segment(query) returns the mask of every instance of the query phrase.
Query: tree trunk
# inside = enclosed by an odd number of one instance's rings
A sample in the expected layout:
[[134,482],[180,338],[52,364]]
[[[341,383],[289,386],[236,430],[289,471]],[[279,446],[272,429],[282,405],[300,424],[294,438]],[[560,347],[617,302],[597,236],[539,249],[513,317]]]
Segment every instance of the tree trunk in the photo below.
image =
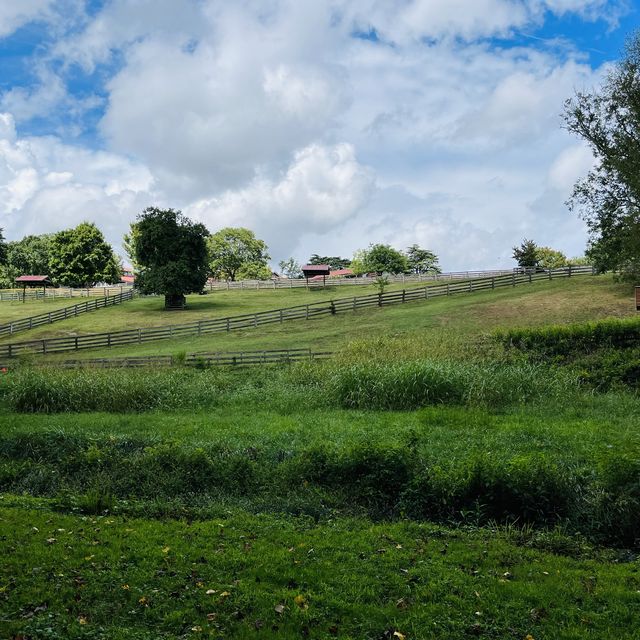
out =
[[183,310],[186,306],[186,300],[185,296],[181,292],[176,294],[165,294],[165,310]]

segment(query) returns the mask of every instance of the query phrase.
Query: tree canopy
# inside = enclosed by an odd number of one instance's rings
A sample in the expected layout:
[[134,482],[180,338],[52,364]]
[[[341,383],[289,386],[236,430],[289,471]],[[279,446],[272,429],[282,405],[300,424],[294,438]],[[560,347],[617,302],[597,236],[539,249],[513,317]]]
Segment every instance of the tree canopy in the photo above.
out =
[[374,244],[364,251],[362,258],[362,264],[366,272],[373,272],[379,274],[387,273],[394,274],[405,273],[408,269],[407,257],[400,251],[386,244]]
[[438,273],[442,273],[438,263],[439,260],[437,255],[431,251],[426,249],[420,248],[416,243],[406,249],[406,254],[409,270],[415,274]]
[[180,212],[170,208],[165,210],[154,207],[148,207],[138,217],[136,222],[131,224],[131,231],[129,235],[133,262],[137,265],[136,286],[144,293],[164,294],[167,301],[178,298],[183,300],[185,294],[199,292],[203,289],[207,279],[207,252],[206,239],[209,233],[203,224],[193,222]]
[[558,250],[553,249],[549,247],[537,247],[536,252],[538,266],[545,269],[557,269],[568,265],[569,261],[564,253]]
[[3,234],[3,230],[4,229],[0,228],[0,265],[4,265],[7,261],[7,245]]
[[328,265],[335,270],[350,268],[351,260],[337,256],[321,256],[317,254],[313,254],[310,258],[308,264],[311,265]]
[[248,228],[224,228],[210,236],[207,243],[209,254],[209,267],[212,275],[217,278],[221,278],[233,281],[241,277],[249,278],[266,279],[272,274],[268,267],[269,254],[267,252],[268,248],[265,242],[255,237],[254,233]]
[[[282,273],[288,278],[294,279],[302,277],[302,272],[300,264],[292,257],[285,260],[279,262],[279,267]],[[316,263],[319,264],[324,264],[322,263]]]
[[576,184],[568,205],[579,213],[587,223],[590,233],[590,243],[586,254],[599,270],[616,270],[632,276],[640,273],[640,31],[627,42],[623,57],[608,75],[601,88],[592,92],[579,92],[565,103],[564,118],[567,129],[587,142],[595,158],[595,167]]
[[517,262],[520,267],[531,268],[535,268],[538,264],[538,247],[534,241],[525,238],[519,247],[513,247],[512,257]]
[[115,283],[120,281],[121,273],[121,268],[111,246],[106,241],[102,233],[94,223],[84,222],[74,228],[61,231],[55,234],[50,242],[48,274],[57,284],[72,287],[81,287],[92,286],[99,282]]

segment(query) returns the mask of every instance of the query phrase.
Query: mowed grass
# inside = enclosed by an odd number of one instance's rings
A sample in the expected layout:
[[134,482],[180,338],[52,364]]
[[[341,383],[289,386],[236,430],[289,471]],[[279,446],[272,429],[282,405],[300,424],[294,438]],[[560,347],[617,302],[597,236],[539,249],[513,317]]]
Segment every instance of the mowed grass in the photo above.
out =
[[[222,290],[209,292],[205,295],[187,295],[187,308],[180,311],[165,311],[163,296],[146,296],[92,313],[91,317],[80,316],[22,333],[20,340],[38,339],[61,336],[112,331],[151,326],[163,326],[173,324],[184,324],[200,320],[252,313],[274,309],[331,300],[338,297],[375,294],[377,290],[371,286],[335,286],[324,289],[320,287],[268,290]],[[401,284],[393,284],[387,290],[403,289]],[[34,314],[26,312],[25,317]],[[49,307],[41,307],[45,312]],[[36,310],[36,303],[31,303]]]
[[75,297],[73,298],[48,298],[41,300],[31,300],[27,299],[24,303],[20,301],[0,301],[0,325],[13,321],[46,313],[61,308],[75,305],[94,298],[85,298]]
[[0,529],[5,557],[0,569],[0,628],[5,638],[107,638],[114,640],[173,638],[340,638],[358,640],[485,637],[499,639],[634,639],[640,624],[640,577],[635,563],[599,557],[580,559],[560,557],[543,549],[552,539],[537,538],[515,531],[453,531],[411,522],[376,524],[357,519],[338,519],[318,525],[309,519],[227,513],[207,522],[155,521],[117,517],[84,517],[51,513],[44,502],[8,498],[0,509]]
[[[587,276],[469,294],[463,293],[454,296],[330,316],[309,320],[294,321],[226,333],[218,333],[207,336],[164,340],[139,345],[134,344],[116,348],[104,348],[47,357],[51,362],[72,357],[101,357],[133,355],[154,355],[196,352],[299,348],[333,351],[358,348],[360,342],[381,339],[403,339],[403,349],[409,348],[417,355],[435,357],[469,357],[470,342],[496,330],[613,317],[634,316],[633,288],[628,285],[614,283],[610,276],[585,277]],[[215,310],[216,298],[207,301],[207,316],[237,314],[251,305],[252,312],[278,307],[268,291],[230,292],[215,292],[212,296],[224,293],[229,307]],[[124,313],[137,313],[132,305],[158,303],[147,299],[99,312],[100,316],[85,317],[74,320],[86,334],[97,330],[91,320],[100,319],[104,322],[111,317],[119,320],[104,326],[105,331],[138,326],[134,321],[120,324]],[[155,324],[159,316],[177,323],[190,321],[190,312],[165,312],[154,306],[148,323]],[[305,292],[293,290],[294,297],[279,298],[282,306],[297,304]],[[69,320],[59,324],[56,332],[64,332]],[[23,340],[41,333],[30,332],[21,335]]]

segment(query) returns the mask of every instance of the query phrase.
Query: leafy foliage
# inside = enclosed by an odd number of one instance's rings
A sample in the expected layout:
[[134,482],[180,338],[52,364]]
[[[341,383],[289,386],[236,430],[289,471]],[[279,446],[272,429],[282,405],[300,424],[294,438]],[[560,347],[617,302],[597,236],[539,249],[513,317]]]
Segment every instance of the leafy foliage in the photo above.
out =
[[105,240],[103,235],[94,223],[84,222],[73,228],[56,233],[51,240],[49,247],[49,274],[56,283],[64,286],[75,287],[92,286],[99,282],[115,283],[120,280],[121,268],[111,247]]
[[407,248],[406,253],[408,265],[411,272],[418,274],[432,273],[437,274],[442,273],[438,263],[438,256],[430,250],[420,248],[416,243]]
[[537,247],[536,252],[538,266],[545,269],[557,269],[566,266],[570,263],[566,256],[561,251],[553,249],[549,247]]
[[[292,257],[285,260],[279,262],[279,267],[281,271],[287,278],[294,279],[302,277],[302,272],[300,264]],[[322,264],[321,262],[316,264]]]
[[640,31],[632,37],[627,44],[624,57],[609,74],[600,90],[589,93],[579,92],[565,103],[564,118],[567,129],[587,142],[596,159],[596,164],[586,177],[575,185],[569,204],[570,208],[579,212],[589,227],[591,238],[587,254],[599,270],[618,270],[632,278],[640,273],[640,111],[638,107],[640,100]]
[[131,226],[130,236],[132,252],[139,269],[136,279],[136,285],[144,293],[152,293],[173,296],[202,291],[207,278],[207,254],[206,239],[208,232],[204,225],[192,222],[179,211],[171,209],[162,210],[154,207],[148,207]]
[[7,245],[3,234],[3,230],[4,229],[0,228],[0,266],[5,264],[7,261]]
[[351,260],[337,256],[321,256],[317,254],[313,254],[310,258],[308,264],[311,265],[329,265],[334,270],[344,269],[349,268],[351,264]]
[[[362,260],[362,268],[367,272],[373,272],[381,275],[384,273],[397,274],[406,272],[408,269],[408,264],[406,256],[401,252],[386,244],[374,244],[364,251],[360,259]],[[355,255],[353,259],[358,259]]]
[[268,267],[269,254],[267,252],[268,248],[265,242],[257,238],[251,230],[244,228],[235,228],[227,227],[210,236],[207,243],[209,254],[209,267],[212,275],[217,278],[223,278],[233,281],[241,276],[246,278],[251,277],[262,279],[268,279],[271,273]]
[[538,248],[535,242],[531,240],[524,239],[520,246],[516,247],[513,247],[513,252],[512,256],[517,262],[520,267],[531,268],[535,268],[538,264],[539,259],[538,256]]

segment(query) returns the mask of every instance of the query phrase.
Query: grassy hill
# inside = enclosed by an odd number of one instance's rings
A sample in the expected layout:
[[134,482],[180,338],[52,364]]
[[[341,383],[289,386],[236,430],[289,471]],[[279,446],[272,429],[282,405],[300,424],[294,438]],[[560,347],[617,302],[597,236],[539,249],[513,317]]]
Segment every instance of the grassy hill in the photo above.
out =
[[[0,539],[6,552],[0,571],[0,637],[65,638],[181,638],[192,637],[371,638],[635,638],[640,624],[640,577],[637,560],[640,536],[640,403],[633,387],[621,384],[604,393],[582,383],[584,362],[549,362],[510,350],[492,336],[497,329],[540,327],[634,315],[630,288],[603,276],[560,281],[416,303],[195,339],[172,340],[104,351],[100,355],[309,346],[337,352],[331,362],[239,370],[71,371],[21,369],[0,377]],[[155,300],[143,299],[60,324],[54,331],[95,331],[97,319],[110,329],[175,319]],[[228,314],[294,304],[311,292],[246,292],[196,297],[191,314]],[[636,354],[633,344],[620,349],[631,368]]]

